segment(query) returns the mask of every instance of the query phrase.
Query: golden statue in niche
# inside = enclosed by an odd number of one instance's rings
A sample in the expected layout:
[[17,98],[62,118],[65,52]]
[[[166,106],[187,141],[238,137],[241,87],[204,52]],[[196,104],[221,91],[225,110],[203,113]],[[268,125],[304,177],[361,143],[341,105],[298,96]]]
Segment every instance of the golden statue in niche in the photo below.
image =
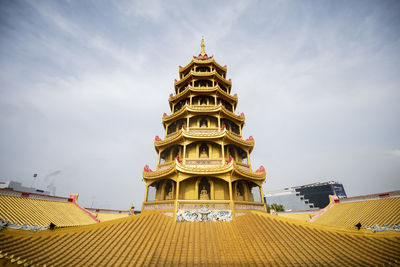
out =
[[237,190],[235,199],[241,201],[243,201],[243,197],[241,193],[240,192],[239,190],[238,192]]
[[172,200],[173,198],[172,188],[171,187],[165,199],[168,200]]
[[199,158],[207,158],[209,157],[208,152],[208,147],[205,145],[201,145],[200,149]]
[[199,199],[202,200],[209,200],[209,197],[208,192],[205,188],[205,187],[204,185],[202,190],[201,190]]

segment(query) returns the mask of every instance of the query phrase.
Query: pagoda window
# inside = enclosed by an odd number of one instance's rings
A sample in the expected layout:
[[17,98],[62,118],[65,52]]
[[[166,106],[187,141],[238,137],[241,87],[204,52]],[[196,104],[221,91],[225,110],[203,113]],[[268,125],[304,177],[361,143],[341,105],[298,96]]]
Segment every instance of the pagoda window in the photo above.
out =
[[210,68],[208,67],[197,67],[196,70],[198,72],[210,72]]
[[236,161],[236,153],[234,147],[232,145],[228,145],[228,159],[230,155],[233,159],[234,160]]
[[219,87],[224,91],[227,93],[228,93],[227,89],[224,85],[220,84],[219,83]]
[[199,148],[199,158],[209,158],[209,147],[205,144],[201,144]]
[[194,86],[197,87],[212,87],[212,81],[206,80],[198,80],[194,82]]
[[175,112],[179,111],[182,107],[183,106],[181,102],[180,102],[174,106],[174,112]]
[[221,101],[222,105],[228,110],[232,112],[233,112],[233,109],[232,104],[222,99],[219,99],[218,97],[218,102]]
[[166,162],[170,161],[170,148],[168,148],[166,149],[160,153],[160,164],[162,164]]
[[204,118],[201,119],[199,124],[200,128],[203,127],[208,127],[208,121]]
[[189,101],[188,97],[187,99],[184,99],[177,103],[174,107],[174,112],[176,112],[180,110],[186,103],[186,102],[190,102]]
[[168,128],[167,135],[172,133],[176,132],[176,121],[172,123],[168,126]]
[[180,119],[176,121],[178,129],[176,130],[179,130],[183,128],[183,125],[186,129],[187,125],[187,119]]
[[238,148],[238,152],[239,158],[241,161],[241,163],[248,164],[247,152],[246,152],[240,148]]
[[244,190],[243,183],[240,181],[239,181],[235,183],[235,190],[234,199],[240,201],[244,201],[245,199],[244,194]]
[[260,187],[257,185],[253,183],[250,183],[251,191],[251,199],[252,197],[251,201],[258,202],[262,202],[261,198],[261,194]]
[[204,176],[200,181],[198,185],[198,199],[201,200],[210,200],[210,191],[211,187],[209,182],[208,181]]
[[174,160],[178,155],[181,159],[182,157],[183,146],[182,145],[178,145],[173,148],[172,159]]
[[209,96],[204,96],[203,95],[199,96],[193,97],[192,102],[193,105],[215,105],[215,100],[214,98]]
[[160,184],[159,182],[155,182],[148,186],[147,195],[147,201],[153,201],[157,200],[157,196],[159,192],[156,192],[161,190],[159,190],[160,186]]
[[165,183],[164,192],[164,200],[170,200],[175,199],[175,183],[173,181],[169,180],[168,179]]
[[221,128],[223,124],[224,126],[225,124],[226,129],[236,134],[240,135],[239,126],[237,125],[231,121],[227,119],[221,119]]

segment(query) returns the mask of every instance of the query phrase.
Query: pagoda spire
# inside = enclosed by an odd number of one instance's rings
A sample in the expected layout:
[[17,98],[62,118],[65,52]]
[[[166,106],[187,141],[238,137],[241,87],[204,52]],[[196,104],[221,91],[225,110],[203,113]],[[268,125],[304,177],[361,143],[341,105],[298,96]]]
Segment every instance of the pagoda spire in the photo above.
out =
[[202,37],[201,44],[201,51],[200,55],[203,56],[207,55],[206,54],[205,50],[205,46],[204,37]]

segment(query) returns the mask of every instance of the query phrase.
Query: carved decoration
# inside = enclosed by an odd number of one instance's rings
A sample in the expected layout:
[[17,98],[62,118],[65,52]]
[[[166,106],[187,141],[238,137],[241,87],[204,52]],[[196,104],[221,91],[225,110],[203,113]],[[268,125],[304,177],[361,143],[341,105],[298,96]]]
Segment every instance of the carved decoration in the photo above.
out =
[[265,168],[261,165],[256,171],[257,172],[265,172]]
[[264,211],[265,209],[264,210],[264,205],[260,205],[244,204],[235,204],[235,209],[238,210],[253,210]]
[[152,172],[154,171],[150,169],[149,165],[146,164],[144,167],[144,171],[148,172]]
[[248,141],[254,141],[254,138],[251,136],[249,136],[249,138],[245,140]]
[[227,163],[228,164],[230,164],[231,163],[233,159],[231,155],[230,155],[228,160]]
[[204,209],[198,210],[189,210],[191,211],[179,210],[177,212],[177,221],[179,222],[183,222],[187,221],[192,222],[215,221],[232,221],[232,211],[227,210],[225,211],[211,211],[205,208]]

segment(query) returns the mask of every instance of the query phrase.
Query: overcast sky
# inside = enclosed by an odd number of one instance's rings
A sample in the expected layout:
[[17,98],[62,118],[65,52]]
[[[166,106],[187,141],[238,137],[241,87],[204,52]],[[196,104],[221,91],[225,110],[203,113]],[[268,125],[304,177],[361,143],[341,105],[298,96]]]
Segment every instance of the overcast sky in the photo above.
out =
[[[155,170],[157,158],[153,143],[155,135],[165,136],[161,121],[163,112],[169,113],[168,97],[173,91],[173,80],[178,77],[178,66],[188,64],[193,55],[199,54],[201,37],[205,36],[206,52],[223,65],[228,64],[228,76],[233,82],[232,94],[237,93],[239,98],[237,113],[244,112],[246,116],[244,138],[252,135],[257,143],[250,157],[253,168],[263,165],[267,172],[267,180],[263,187],[266,191],[321,181],[335,180],[343,183],[347,194],[351,196],[400,189],[400,1],[216,1],[97,1],[20,1],[2,0],[0,4],[0,181],[15,180],[44,189],[55,185],[57,195],[66,196],[71,192],[80,193],[79,202],[86,207],[128,209],[132,203],[139,209],[143,200],[145,185],[141,176],[145,163]],[[36,182],[31,176],[38,172]]]

